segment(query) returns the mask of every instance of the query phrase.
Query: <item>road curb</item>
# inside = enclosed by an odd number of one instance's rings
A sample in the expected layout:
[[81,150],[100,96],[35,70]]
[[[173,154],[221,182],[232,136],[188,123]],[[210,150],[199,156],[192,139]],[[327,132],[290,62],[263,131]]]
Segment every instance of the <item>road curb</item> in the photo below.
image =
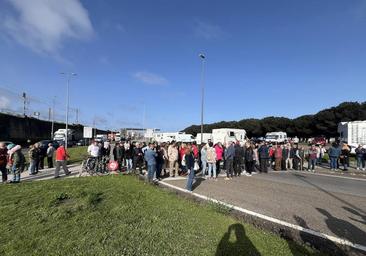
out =
[[295,241],[295,242],[309,245],[323,252],[328,253],[331,255],[350,255],[355,256],[362,255],[366,255],[366,246],[355,244],[347,240],[321,233],[317,231],[306,228],[258,213],[212,198],[200,194],[188,192],[187,190],[181,188],[162,181],[157,182],[157,184],[165,188],[175,191],[177,194],[199,201],[211,202],[216,203],[231,209],[230,214],[235,217],[243,220],[259,228],[281,236],[286,239]]

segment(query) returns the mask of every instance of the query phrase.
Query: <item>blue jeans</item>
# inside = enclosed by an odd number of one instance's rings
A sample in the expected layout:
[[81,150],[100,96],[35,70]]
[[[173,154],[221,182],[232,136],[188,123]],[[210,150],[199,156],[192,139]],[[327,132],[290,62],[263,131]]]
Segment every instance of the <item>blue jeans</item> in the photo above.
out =
[[20,182],[21,171],[20,168],[16,168],[13,164],[12,168],[13,178],[13,182]]
[[128,171],[130,171],[131,170],[133,165],[132,164],[132,159],[126,159],[127,172]]
[[203,160],[201,160],[202,164],[202,177],[204,177],[206,173],[207,163],[207,161]]
[[154,175],[154,174],[156,171],[156,165],[148,165],[148,173],[147,178],[150,183],[153,179]]
[[188,178],[186,188],[187,190],[192,191],[192,187],[195,174],[195,171],[192,169],[191,168]]
[[30,160],[29,171],[30,174],[35,174],[36,172],[36,167],[37,161],[35,160]]
[[317,159],[309,159],[308,166],[309,171],[310,169],[313,170],[315,169],[315,167]]
[[208,163],[208,177],[211,177],[211,171],[212,173],[212,177],[216,178],[217,177],[216,172],[216,163]]
[[337,169],[338,168],[337,161],[338,158],[336,157],[330,157],[330,168],[333,169]]
[[365,159],[361,156],[362,157],[357,156],[357,168],[365,168]]

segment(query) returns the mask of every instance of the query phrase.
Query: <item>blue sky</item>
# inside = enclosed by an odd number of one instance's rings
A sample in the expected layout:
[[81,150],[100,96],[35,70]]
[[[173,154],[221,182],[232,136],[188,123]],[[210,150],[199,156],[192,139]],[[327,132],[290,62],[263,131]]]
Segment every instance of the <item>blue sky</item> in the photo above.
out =
[[[310,114],[345,101],[364,101],[366,90],[366,0],[342,1],[299,1],[295,0],[281,1],[201,1],[185,0],[125,1],[31,0],[0,0],[0,109],[21,110],[21,100],[18,95],[25,90],[31,97],[28,106],[29,111],[40,111],[43,117],[47,117],[47,110],[56,95],[56,117],[63,120],[65,111],[66,81],[58,72],[75,72],[79,75],[71,80],[70,107],[79,109],[81,123],[90,124],[95,120],[100,128],[138,127],[142,126],[160,128],[167,131],[178,130],[200,122],[200,61],[198,54],[202,52],[206,54],[206,85],[205,122],[271,116],[295,117],[305,114]],[[75,111],[71,110],[70,119],[75,121]]]

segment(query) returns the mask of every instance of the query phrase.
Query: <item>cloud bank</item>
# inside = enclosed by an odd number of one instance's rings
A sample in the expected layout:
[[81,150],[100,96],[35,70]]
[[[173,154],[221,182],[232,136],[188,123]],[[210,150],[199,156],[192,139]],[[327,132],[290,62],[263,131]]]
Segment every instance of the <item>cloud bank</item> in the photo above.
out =
[[82,5],[79,0],[6,0],[13,11],[6,12],[2,11],[0,26],[2,32],[10,38],[14,40],[18,43],[38,53],[55,54],[61,49],[64,41],[70,39],[84,40],[90,38],[93,34],[93,28],[87,11]]
[[134,77],[138,80],[146,84],[153,85],[164,85],[168,84],[168,80],[165,78],[159,75],[153,73],[141,71],[142,72],[137,72],[132,76]]

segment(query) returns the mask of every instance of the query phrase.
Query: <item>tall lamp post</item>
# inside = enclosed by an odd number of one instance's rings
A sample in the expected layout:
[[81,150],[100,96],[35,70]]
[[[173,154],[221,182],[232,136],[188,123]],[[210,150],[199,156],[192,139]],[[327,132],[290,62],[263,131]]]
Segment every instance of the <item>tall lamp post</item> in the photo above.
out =
[[69,109],[69,86],[70,80],[72,76],[76,76],[78,74],[74,73],[66,73],[62,72],[61,75],[63,75],[67,76],[67,88],[66,111],[66,125],[65,142],[65,146],[66,150],[68,146],[68,127]]
[[201,53],[199,56],[201,59],[202,66],[201,69],[201,145],[203,142],[203,127],[204,109],[204,82],[205,64],[205,55]]

